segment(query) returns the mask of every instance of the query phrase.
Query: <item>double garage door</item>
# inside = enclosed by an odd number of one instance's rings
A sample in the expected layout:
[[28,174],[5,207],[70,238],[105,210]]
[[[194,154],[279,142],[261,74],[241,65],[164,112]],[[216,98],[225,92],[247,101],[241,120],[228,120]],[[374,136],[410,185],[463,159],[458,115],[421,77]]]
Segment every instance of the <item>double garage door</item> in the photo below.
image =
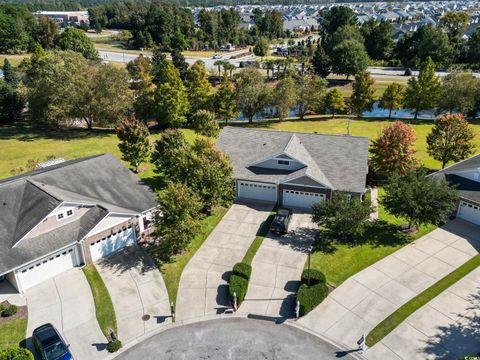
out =
[[306,209],[311,207],[313,203],[323,201],[325,200],[325,194],[309,192],[294,190],[283,190],[283,206],[289,208],[287,207],[298,208],[302,208]]
[[51,255],[28,266],[17,271],[17,281],[19,282],[22,289],[24,291],[65,271],[79,265],[78,262],[77,251],[77,247],[75,246]]
[[480,225],[480,207],[477,206],[466,202],[461,200],[460,203],[457,217],[461,218],[468,221],[478,225]]
[[238,198],[246,199],[250,199],[271,202],[277,202],[277,188],[275,184],[265,183],[261,183],[242,181],[238,181]]
[[122,248],[132,245],[136,244],[136,236],[134,227],[131,226],[125,230],[124,230],[112,235],[96,241],[90,245],[90,253],[93,262],[112,253]]

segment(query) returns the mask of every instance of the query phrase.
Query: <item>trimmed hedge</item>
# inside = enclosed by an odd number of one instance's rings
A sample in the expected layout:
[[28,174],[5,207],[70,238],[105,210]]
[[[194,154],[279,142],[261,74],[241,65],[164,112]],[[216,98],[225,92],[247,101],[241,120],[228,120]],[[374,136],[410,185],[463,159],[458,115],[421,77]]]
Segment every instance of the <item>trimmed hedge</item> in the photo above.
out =
[[2,350],[0,350],[0,360],[34,360],[34,357],[32,353],[28,349],[15,346],[16,347],[12,347]]
[[236,291],[237,299],[237,305],[238,307],[242,303],[247,292],[248,286],[248,280],[241,276],[236,275],[232,275],[230,278],[229,285],[229,290],[230,298],[233,305],[234,294]]
[[[313,269],[310,269],[310,286],[313,286],[319,284],[325,284],[326,282],[326,277],[321,271]],[[308,285],[308,269],[304,269],[302,273],[301,279],[301,283],[304,284]]]
[[233,275],[236,275],[244,278],[247,280],[249,280],[251,275],[252,269],[251,265],[243,262],[238,262],[240,263],[236,263],[233,268]]
[[107,351],[111,353],[118,351],[122,346],[122,345],[121,341],[117,339],[118,340],[110,341],[107,345]]
[[297,299],[300,303],[300,316],[305,315],[312,310],[324,300],[328,296],[329,290],[325,283],[320,283],[309,287],[305,284],[303,284],[299,287],[297,295]]
[[12,305],[8,305],[5,307],[4,308],[1,314],[3,318],[4,317],[9,317],[15,314],[16,314],[18,309],[16,305],[10,304]]

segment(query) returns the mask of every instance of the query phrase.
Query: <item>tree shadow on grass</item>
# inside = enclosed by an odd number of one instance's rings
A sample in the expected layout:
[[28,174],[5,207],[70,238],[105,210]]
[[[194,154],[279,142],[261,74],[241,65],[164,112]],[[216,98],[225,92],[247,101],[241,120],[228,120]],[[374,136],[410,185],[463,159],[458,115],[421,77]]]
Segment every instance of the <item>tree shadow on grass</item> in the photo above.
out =
[[14,126],[0,126],[0,140],[16,140],[24,142],[29,142],[42,139],[48,139],[68,141],[71,140],[106,137],[116,133],[114,129],[92,129],[91,131],[81,128],[69,128],[71,129],[60,128],[38,127],[22,125],[16,125]]
[[390,246],[395,246],[409,243],[412,239],[412,237],[400,231],[399,226],[381,220],[377,220],[372,222],[367,223],[363,229],[357,235],[350,238],[339,239],[332,232],[325,229],[318,230],[313,243],[313,251],[319,251],[327,254],[331,254],[335,253],[337,244],[347,245],[348,246],[353,247],[367,244],[373,247]]

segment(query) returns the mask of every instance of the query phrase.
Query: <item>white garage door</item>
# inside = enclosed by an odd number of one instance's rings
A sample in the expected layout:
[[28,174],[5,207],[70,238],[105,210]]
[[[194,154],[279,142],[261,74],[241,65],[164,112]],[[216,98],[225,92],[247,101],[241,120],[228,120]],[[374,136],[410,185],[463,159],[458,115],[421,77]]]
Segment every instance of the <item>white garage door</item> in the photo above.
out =
[[277,202],[277,188],[275,184],[263,183],[248,182],[244,181],[238,181],[238,197],[241,198],[251,199],[265,201],[273,202]]
[[480,208],[477,206],[460,200],[460,204],[458,213],[458,217],[478,225],[480,225]]
[[78,265],[77,262],[76,247],[71,248],[60,252],[38,261],[35,263],[17,271],[17,275],[23,291],[27,290],[29,288],[53,277],[61,273]]
[[316,202],[325,201],[325,194],[314,193],[294,190],[283,190],[283,207],[311,208],[312,203]]
[[90,251],[93,262],[112,253],[122,248],[135,244],[136,240],[136,236],[135,231],[133,227],[126,228],[127,229],[107,237],[99,240],[94,243],[90,244]]

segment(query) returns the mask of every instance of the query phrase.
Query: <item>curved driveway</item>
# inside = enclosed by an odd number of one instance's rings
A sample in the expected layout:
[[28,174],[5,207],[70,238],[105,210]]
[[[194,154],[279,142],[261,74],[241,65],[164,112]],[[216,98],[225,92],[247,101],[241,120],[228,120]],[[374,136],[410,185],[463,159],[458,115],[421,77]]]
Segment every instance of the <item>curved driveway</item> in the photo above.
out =
[[285,325],[276,325],[270,322],[238,318],[213,320],[172,328],[146,340],[116,357],[116,360],[150,360],[176,359],[191,360],[205,359],[214,360],[239,359],[245,360],[256,359],[272,360],[291,359],[301,360],[334,359],[341,357],[346,360],[350,360],[355,358],[322,339],[291,326]]

